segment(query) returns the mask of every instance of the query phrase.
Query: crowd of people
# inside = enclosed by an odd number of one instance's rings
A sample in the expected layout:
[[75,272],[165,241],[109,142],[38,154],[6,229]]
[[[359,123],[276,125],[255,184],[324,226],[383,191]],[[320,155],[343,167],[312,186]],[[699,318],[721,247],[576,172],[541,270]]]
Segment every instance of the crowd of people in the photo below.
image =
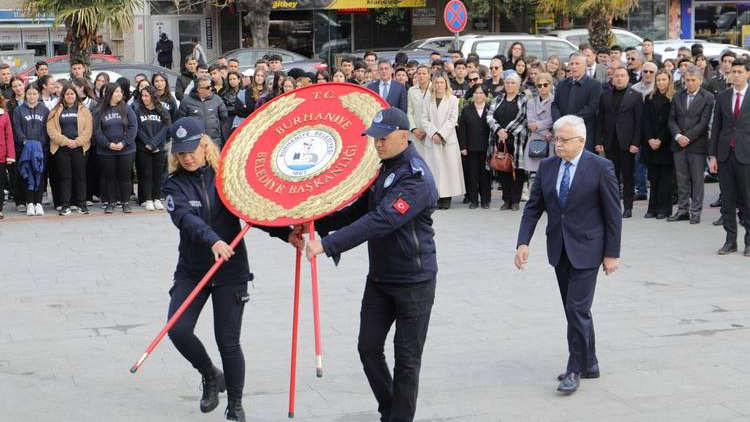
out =
[[[69,80],[54,80],[43,61],[36,64],[36,82],[28,84],[11,74],[7,65],[0,66],[0,88],[3,98],[0,119],[0,181],[21,212],[43,216],[42,199],[50,186],[53,207],[63,216],[76,209],[84,214],[97,199],[108,214],[119,207],[128,214],[132,194],[146,210],[164,209],[160,189],[167,172],[168,124],[186,115],[201,119],[207,133],[220,148],[243,119],[273,97],[313,83],[343,82],[366,86],[409,115],[411,141],[433,171],[440,198],[437,208],[450,209],[452,197],[462,196],[470,208],[489,208],[494,181],[502,192],[501,210],[518,210],[540,161],[554,153],[552,123],[563,115],[577,115],[585,120],[587,132],[586,148],[614,162],[624,205],[623,217],[631,218],[634,201],[649,199],[645,217],[700,224],[705,176],[719,167],[715,159],[717,142],[711,138],[715,99],[721,92],[746,86],[748,59],[726,50],[715,67],[702,53],[701,45],[679,48],[677,60],[664,60],[653,52],[653,42],[645,39],[641,49],[613,47],[596,49],[584,43],[569,57],[550,57],[545,61],[527,54],[522,42],[514,42],[505,55],[496,55],[486,67],[474,53],[465,58],[459,50],[449,50],[449,59],[434,51],[428,64],[421,64],[400,52],[392,62],[368,51],[363,57],[344,57],[332,71],[306,72],[297,68],[285,70],[280,56],[273,55],[257,60],[252,76],[241,73],[239,60],[221,57],[209,67],[200,58],[188,57],[172,94],[165,74],[139,75],[132,81],[122,78],[112,82],[106,73],[97,74],[92,85],[84,76],[85,66],[73,61]],[[721,182],[722,197],[710,205],[739,209],[742,223],[748,180],[744,166]],[[507,154],[513,159],[509,168],[493,169],[491,157]],[[716,224],[732,230],[731,223],[718,220]]]

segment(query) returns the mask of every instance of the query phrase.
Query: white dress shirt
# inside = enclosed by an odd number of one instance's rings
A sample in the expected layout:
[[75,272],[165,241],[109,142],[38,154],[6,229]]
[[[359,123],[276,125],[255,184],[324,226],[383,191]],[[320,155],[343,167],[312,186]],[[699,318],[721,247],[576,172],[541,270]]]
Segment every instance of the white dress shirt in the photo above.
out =
[[[583,153],[583,148],[577,156],[573,158],[570,162],[572,164],[569,169],[569,187],[572,186],[573,179],[580,159]],[[565,168],[565,164],[566,160],[561,159],[561,163],[559,169],[556,182],[556,190],[559,196],[559,194],[562,180]]]

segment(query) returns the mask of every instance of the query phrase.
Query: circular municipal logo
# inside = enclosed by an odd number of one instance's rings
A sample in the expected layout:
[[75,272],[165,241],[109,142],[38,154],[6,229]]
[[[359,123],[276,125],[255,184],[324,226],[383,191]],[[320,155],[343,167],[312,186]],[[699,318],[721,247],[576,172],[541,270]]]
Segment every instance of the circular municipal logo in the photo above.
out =
[[340,143],[332,133],[321,127],[299,130],[280,143],[275,159],[275,166],[282,177],[297,180],[313,176],[328,168],[335,157]]

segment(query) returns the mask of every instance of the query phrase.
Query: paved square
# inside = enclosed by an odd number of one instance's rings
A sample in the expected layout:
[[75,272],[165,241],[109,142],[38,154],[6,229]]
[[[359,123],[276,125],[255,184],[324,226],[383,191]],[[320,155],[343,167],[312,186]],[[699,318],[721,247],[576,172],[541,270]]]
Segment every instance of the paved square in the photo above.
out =
[[[531,260],[525,272],[517,272],[512,264],[520,212],[498,211],[499,197],[491,210],[470,210],[461,204],[435,214],[439,265],[438,289],[423,363],[417,421],[479,421],[627,422],[750,421],[750,257],[715,255],[724,240],[723,230],[710,224],[719,211],[706,208],[700,226],[643,219],[645,202],[636,202],[635,217],[624,222],[622,267],[614,276],[600,277],[593,309],[602,374],[599,380],[584,380],[578,394],[568,397],[557,396],[555,376],[564,368],[566,353],[564,316],[552,268],[546,263],[543,220],[531,245]],[[200,378],[166,338],[135,376],[127,371],[165,322],[171,276],[176,260],[177,233],[165,213],[103,214],[71,218],[18,216],[8,204],[5,220],[0,222],[0,284],[0,421],[220,421],[227,400],[223,394],[219,409],[205,416],[198,411]],[[344,256],[338,269],[326,258],[319,265],[321,285],[321,316],[325,377],[315,378],[309,270],[304,271],[298,372],[297,421],[376,422],[379,416],[356,353],[359,306],[367,267],[366,248],[360,247]],[[244,404],[250,421],[286,421],[294,256],[292,248],[256,230],[246,237],[255,280],[245,314],[242,341],[248,365]],[[211,329],[212,320],[209,303],[197,330],[215,361],[220,362]],[[717,198],[717,185],[707,185],[707,203]]]

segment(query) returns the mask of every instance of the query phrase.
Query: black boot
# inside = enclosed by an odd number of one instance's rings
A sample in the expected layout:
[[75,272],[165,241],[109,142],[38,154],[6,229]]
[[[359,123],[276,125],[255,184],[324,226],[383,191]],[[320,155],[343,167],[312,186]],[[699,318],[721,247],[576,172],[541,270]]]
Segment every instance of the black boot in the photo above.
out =
[[241,396],[238,397],[232,396],[228,400],[228,405],[225,414],[227,420],[246,422],[245,414],[244,410],[242,406],[242,400]]
[[222,371],[212,365],[210,369],[202,372],[203,377],[202,382],[203,394],[200,401],[200,409],[202,413],[207,413],[215,409],[219,403],[218,394],[226,390],[224,375]]

